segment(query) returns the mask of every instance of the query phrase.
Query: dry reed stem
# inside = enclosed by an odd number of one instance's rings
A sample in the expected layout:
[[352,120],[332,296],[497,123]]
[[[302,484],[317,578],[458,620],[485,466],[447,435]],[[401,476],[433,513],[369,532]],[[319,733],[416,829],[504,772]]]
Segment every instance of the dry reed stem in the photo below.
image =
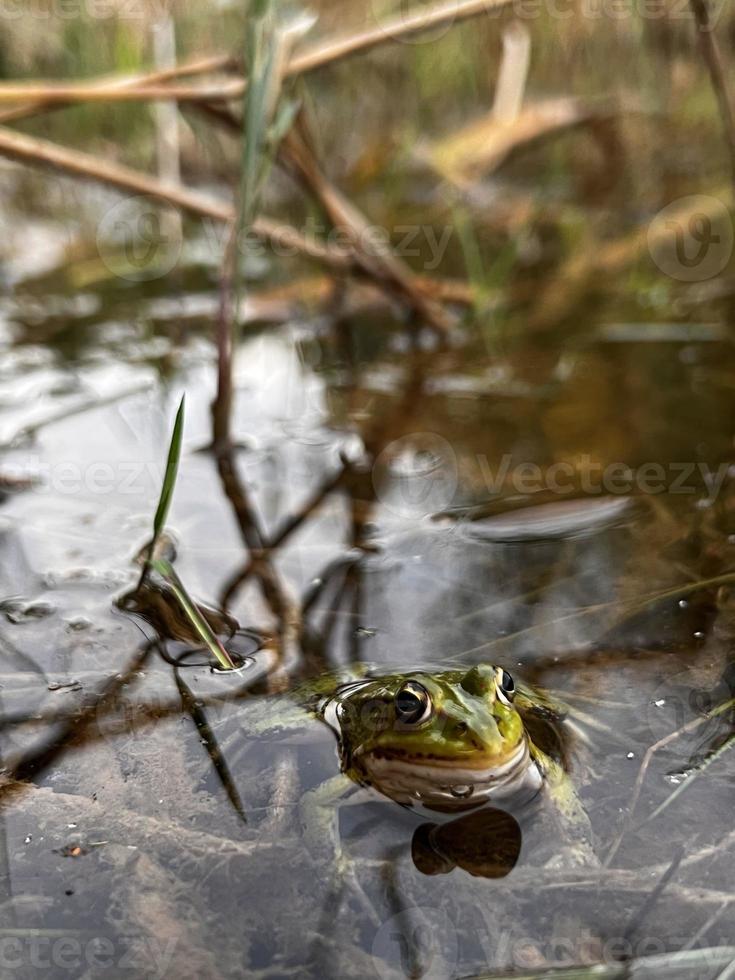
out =
[[[135,101],[166,99],[189,102],[237,99],[241,97],[247,84],[245,78],[201,85],[170,86],[161,84],[160,72],[147,75],[129,76],[109,82],[97,80],[84,83],[47,83],[37,82],[0,85],[0,104],[29,100],[45,104],[79,102]],[[366,31],[318,45],[290,58],[284,73],[285,78],[302,75],[356,54],[364,53],[376,47],[442,26],[446,26],[510,5],[511,0],[452,0],[407,17],[397,17]],[[178,75],[202,74],[229,67],[233,59],[214,57],[177,68]]]
[[[235,213],[232,205],[178,185],[165,184],[153,177],[122,165],[103,160],[81,151],[75,150],[35,137],[0,128],[0,155],[25,163],[38,164],[136,194],[151,196],[163,202],[197,216],[227,223],[234,221]],[[256,236],[278,248],[293,251],[328,265],[332,270],[346,272],[353,268],[353,258],[341,249],[331,248],[303,235],[291,226],[261,216],[254,223],[252,229]]]
[[[238,62],[230,56],[219,56],[200,58],[175,66],[144,74],[98,79],[88,83],[90,88],[98,87],[104,90],[132,87],[143,84],[161,83],[190,75],[205,74],[219,71],[234,70],[238,68]],[[0,113],[0,124],[7,124],[46,111],[66,108],[68,102],[50,102],[46,99],[24,104]]]
[[735,183],[735,111],[726,81],[727,73],[724,65],[720,48],[710,16],[708,0],[690,0],[690,6],[693,12],[697,28],[697,34],[700,50],[710,75],[711,83],[717,100],[726,142],[729,152],[733,178]]
[[354,253],[356,262],[367,277],[384,284],[389,291],[395,292],[402,301],[440,334],[448,334],[455,324],[454,320],[440,304],[426,296],[415,284],[412,270],[388,247],[374,247],[370,233],[370,221],[328,180],[306,140],[299,138],[293,130],[282,141],[279,157],[296,175],[309,192],[320,202],[333,226],[346,234]]

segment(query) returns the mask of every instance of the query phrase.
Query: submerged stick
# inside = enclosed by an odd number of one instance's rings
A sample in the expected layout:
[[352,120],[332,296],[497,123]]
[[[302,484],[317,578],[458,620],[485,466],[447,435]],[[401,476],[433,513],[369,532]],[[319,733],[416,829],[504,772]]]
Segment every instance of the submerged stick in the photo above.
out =
[[721,714],[735,705],[735,698],[718,706],[711,711],[694,718],[679,728],[667,734],[648,747],[641,764],[634,786],[633,792],[624,823],[613,843],[603,864],[604,867],[609,867],[619,848],[626,833],[630,827],[635,809],[639,800],[645,778],[654,755],[663,748],[675,741],[683,735],[695,730],[704,723]]

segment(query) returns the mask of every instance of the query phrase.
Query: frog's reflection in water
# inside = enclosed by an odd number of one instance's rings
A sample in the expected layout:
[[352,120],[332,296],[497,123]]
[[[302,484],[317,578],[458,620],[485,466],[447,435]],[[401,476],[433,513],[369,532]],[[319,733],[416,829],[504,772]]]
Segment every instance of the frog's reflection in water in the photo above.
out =
[[511,814],[492,807],[484,807],[446,823],[423,823],[414,832],[411,844],[411,853],[414,865],[424,875],[446,874],[459,868],[474,876],[492,879],[504,878],[515,866],[521,849],[522,839],[521,827]]

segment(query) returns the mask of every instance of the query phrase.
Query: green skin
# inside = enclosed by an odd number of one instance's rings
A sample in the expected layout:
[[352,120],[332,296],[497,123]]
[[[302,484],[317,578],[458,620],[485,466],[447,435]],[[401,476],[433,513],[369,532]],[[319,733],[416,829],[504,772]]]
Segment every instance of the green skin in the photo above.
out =
[[[530,752],[530,745],[521,716],[502,689],[503,669],[483,664],[468,671],[459,670],[434,673],[419,671],[373,678],[339,689],[320,706],[322,718],[337,732],[343,771],[356,782],[369,785],[402,804],[421,804],[442,810],[463,809],[493,799],[532,794],[541,787],[540,772]],[[413,715],[400,712],[402,692],[418,705]]]
[[290,693],[297,714],[282,704],[274,719],[272,704],[266,720],[250,716],[248,729],[262,733],[304,725],[304,710],[328,724],[337,736],[341,770],[340,776],[305,794],[301,804],[305,827],[305,838],[312,850],[322,850],[328,840],[332,851],[340,854],[336,821],[337,806],[350,788],[367,785],[400,804],[456,815],[487,802],[508,810],[519,810],[541,792],[553,802],[563,844],[574,853],[574,863],[595,863],[588,818],[562,765],[531,740],[527,727],[535,720],[559,729],[563,722],[562,709],[545,696],[525,688],[509,692],[502,686],[507,673],[492,664],[447,671],[416,671],[375,676],[362,664],[344,678],[323,677]]

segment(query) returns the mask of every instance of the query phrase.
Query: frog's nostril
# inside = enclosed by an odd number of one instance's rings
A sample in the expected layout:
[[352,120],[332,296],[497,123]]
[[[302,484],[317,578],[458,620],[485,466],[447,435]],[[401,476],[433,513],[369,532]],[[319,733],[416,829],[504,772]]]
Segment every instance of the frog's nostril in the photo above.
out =
[[458,722],[455,726],[455,734],[457,737],[461,737],[467,734],[468,730],[468,725],[463,722]]

